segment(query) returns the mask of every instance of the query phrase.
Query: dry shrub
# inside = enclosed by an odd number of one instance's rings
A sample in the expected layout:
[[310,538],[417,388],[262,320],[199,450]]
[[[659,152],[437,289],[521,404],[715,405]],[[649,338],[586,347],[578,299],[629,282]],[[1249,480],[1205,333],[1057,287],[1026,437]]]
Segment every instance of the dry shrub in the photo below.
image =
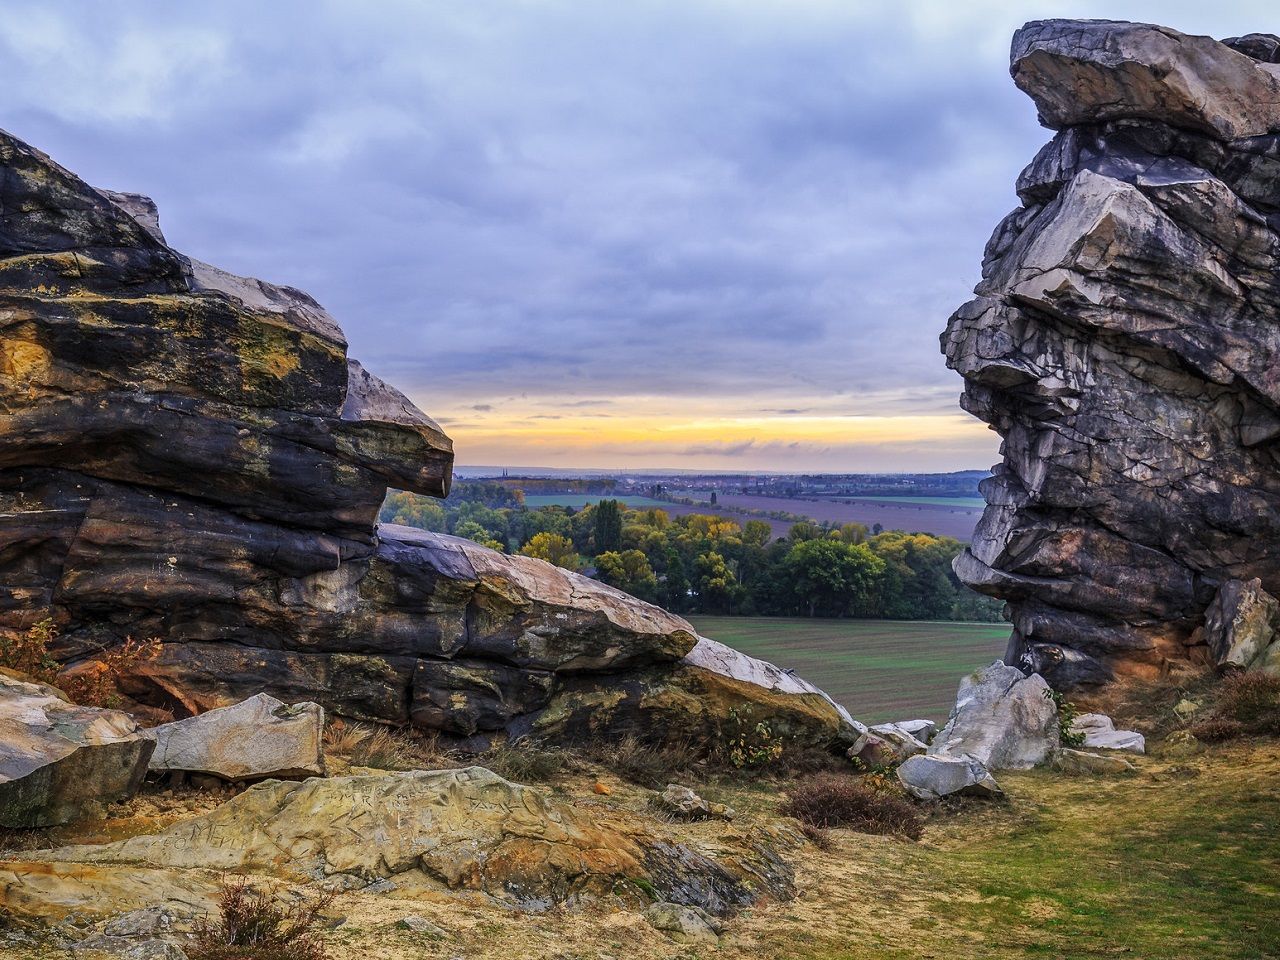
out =
[[923,831],[923,819],[911,803],[895,791],[873,787],[852,776],[833,774],[819,774],[804,780],[791,790],[780,812],[795,818],[807,825],[823,829],[842,827],[865,833],[904,836],[914,840],[919,839]]
[[789,745],[783,751],[777,762],[779,772],[794,777],[823,773],[835,773],[849,768],[849,760],[845,757],[817,747],[806,747]]
[[256,890],[242,877],[223,882],[219,897],[220,918],[216,923],[205,920],[196,925],[193,942],[185,949],[191,960],[325,960],[327,953],[317,935],[323,913],[333,901],[335,894],[325,893],[284,906],[280,903],[274,890]]
[[1274,735],[1280,734],[1280,678],[1257,671],[1235,672],[1224,678],[1218,688],[1214,713],[1215,718],[1234,721],[1241,725],[1244,733]]
[[1212,717],[1196,723],[1189,728],[1189,732],[1198,740],[1208,743],[1215,743],[1230,740],[1242,735],[1245,731],[1244,725],[1235,720],[1224,718]]
[[518,783],[547,782],[562,773],[569,764],[569,754],[561,748],[549,746],[527,738],[519,738],[514,740],[509,740],[491,749],[479,759],[483,765],[505,779]]
[[33,624],[23,635],[14,639],[0,638],[0,665],[27,675],[36,680],[60,688],[74,703],[99,707],[115,707],[122,701],[118,693],[119,680],[129,674],[138,664],[155,658],[161,652],[162,642],[157,638],[141,641],[129,637],[118,647],[102,650],[95,659],[72,672],[61,672],[61,666],[48,651],[58,635],[58,629],[50,617]]
[[329,753],[346,758],[351,765],[378,769],[398,771],[450,766],[448,759],[440,752],[436,741],[408,729],[398,730],[380,726],[350,723],[335,718],[327,725],[324,735],[324,744]]
[[804,837],[821,851],[830,851],[833,847],[833,842],[829,830],[802,822],[800,828],[800,832]]

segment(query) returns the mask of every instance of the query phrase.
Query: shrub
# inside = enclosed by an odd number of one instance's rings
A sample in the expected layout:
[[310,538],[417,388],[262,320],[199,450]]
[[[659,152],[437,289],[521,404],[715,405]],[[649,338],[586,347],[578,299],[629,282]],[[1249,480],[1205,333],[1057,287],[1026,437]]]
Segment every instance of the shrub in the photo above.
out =
[[1209,743],[1220,742],[1236,738],[1245,732],[1244,726],[1238,721],[1226,718],[1212,717],[1193,724],[1188,730],[1196,739]]
[[730,764],[736,769],[764,767],[778,760],[784,752],[784,744],[773,733],[768,723],[763,721],[752,723],[734,709],[730,709],[728,716],[728,728],[725,732],[722,752]]
[[101,650],[94,662],[86,664],[75,672],[60,673],[61,665],[49,654],[49,648],[59,635],[52,618],[46,618],[31,626],[24,634],[16,639],[0,639],[0,665],[27,675],[38,681],[58,687],[76,704],[109,708],[119,704],[118,686],[120,679],[128,675],[137,665],[158,655],[162,645],[157,637],[142,642],[129,637],[117,648]]
[[802,781],[789,794],[781,809],[782,814],[796,818],[806,825],[822,829],[842,827],[865,833],[906,836],[911,839],[919,839],[923,831],[923,819],[911,803],[895,791],[871,786],[850,775],[820,774]]
[[561,748],[551,747],[526,737],[507,741],[489,751],[481,760],[484,765],[507,780],[520,783],[545,782],[560,774],[570,762],[567,753]]
[[1242,726],[1242,732],[1257,734],[1280,734],[1280,678],[1257,671],[1247,671],[1232,674],[1223,679],[1217,691],[1217,701],[1214,713],[1215,718],[1235,721]]
[[829,851],[834,846],[829,832],[824,828],[813,826],[807,823],[801,822],[800,833],[810,842],[820,850],[824,851]]
[[185,949],[191,960],[325,960],[327,954],[323,943],[317,939],[316,929],[321,922],[321,915],[335,897],[332,893],[321,894],[286,906],[279,904],[275,890],[254,890],[243,877],[223,882],[219,897],[220,919],[215,924],[206,920],[197,923],[192,944]]

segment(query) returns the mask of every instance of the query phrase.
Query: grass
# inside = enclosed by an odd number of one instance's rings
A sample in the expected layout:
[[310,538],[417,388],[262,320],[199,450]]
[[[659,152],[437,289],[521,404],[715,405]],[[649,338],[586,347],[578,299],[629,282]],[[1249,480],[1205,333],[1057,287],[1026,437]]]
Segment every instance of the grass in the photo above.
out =
[[1004,655],[1010,627],[1006,624],[900,621],[841,620],[694,616],[690,618],[701,634],[748,654],[772,662],[816,684],[863,722],[875,723],[920,717],[943,722],[953,704],[960,677]]
[[563,506],[578,509],[603,500],[616,500],[628,507],[637,509],[660,508],[670,507],[669,503],[642,496],[613,496],[607,495],[566,493],[564,494],[542,494],[526,495],[524,501],[527,508],[534,509],[547,506]]

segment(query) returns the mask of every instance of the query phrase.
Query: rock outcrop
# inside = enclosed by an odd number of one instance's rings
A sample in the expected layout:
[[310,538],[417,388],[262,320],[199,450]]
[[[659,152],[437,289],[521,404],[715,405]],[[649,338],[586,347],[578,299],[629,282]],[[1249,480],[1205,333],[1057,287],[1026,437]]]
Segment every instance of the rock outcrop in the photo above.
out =
[[[136,701],[191,716],[265,691],[287,702],[313,701],[344,717],[429,728],[465,741],[515,729],[565,738],[611,727],[626,712],[633,724],[696,708],[702,730],[714,707],[693,702],[710,687],[718,704],[786,705],[790,731],[811,744],[850,738],[847,718],[818,692],[733,677],[689,659],[699,641],[686,621],[594,581],[533,559],[503,555],[458,538],[374,523],[388,487],[445,496],[451,476],[452,443],[428,416],[350,358],[339,325],[304,292],[232,275],[178,253],[166,245],[155,206],[144,197],[94,189],[38,151],[0,130],[0,534],[0,630],[10,635],[51,614],[60,628],[55,656],[75,665],[131,637],[161,639],[163,650],[128,677],[122,692]],[[611,709],[588,725],[561,722],[588,701]],[[636,709],[614,711],[619,696]]]
[[0,674],[0,827],[13,828],[43,827],[68,823],[91,813],[101,814],[103,805],[134,796],[144,779],[154,743],[140,736],[138,724],[124,712],[70,704],[46,685],[25,683]]
[[1280,67],[1273,61],[1278,38],[1258,35],[1221,42],[1144,24],[1054,20],[1027,24],[1014,37],[1011,68],[1016,84],[1034,100],[1044,124],[1058,131],[1017,179],[1021,205],[1000,223],[987,246],[977,297],[955,312],[942,339],[949,364],[967,380],[962,405],[1001,433],[1003,461],[982,485],[988,507],[956,572],[974,588],[1007,601],[1014,628],[1005,660],[1038,672],[1058,688],[1097,684],[1122,676],[1154,677],[1176,660],[1203,659],[1203,616],[1222,582],[1257,579],[1272,594],[1280,590],[1280,155]]
[[766,895],[784,899],[794,895],[791,872],[776,852],[789,841],[724,837],[705,852],[678,842],[633,819],[557,801],[535,788],[514,784],[485,769],[475,768],[308,780],[303,782],[264,781],[206,814],[177,823],[162,832],[104,844],[67,847],[42,852],[38,863],[21,860],[0,863],[0,886],[17,906],[73,901],[77,891],[49,878],[81,868],[89,876],[106,867],[152,882],[154,903],[198,903],[207,890],[206,871],[231,871],[274,876],[297,882],[319,881],[369,891],[371,881],[401,893],[454,891],[482,893],[513,906],[540,908],[632,890],[638,903],[652,897],[726,916]]
[[1049,696],[1050,689],[1043,678],[1034,674],[1027,676],[1018,668],[996,662],[963,678],[947,723],[928,746],[929,756],[976,759],[989,770],[1028,769],[1051,761],[1059,749],[1061,740],[1057,705]]

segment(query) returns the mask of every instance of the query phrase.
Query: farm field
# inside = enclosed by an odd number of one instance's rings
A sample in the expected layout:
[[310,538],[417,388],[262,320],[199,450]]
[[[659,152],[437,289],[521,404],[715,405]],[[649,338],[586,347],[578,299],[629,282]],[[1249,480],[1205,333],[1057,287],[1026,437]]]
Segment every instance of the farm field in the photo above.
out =
[[689,618],[702,635],[794,672],[823,689],[862,722],[875,723],[921,717],[942,723],[950,712],[961,676],[1002,656],[1010,630],[1009,624],[907,621],[891,621],[693,616]]
[[948,536],[968,542],[982,513],[982,505],[960,506],[908,501],[904,498],[889,502],[865,499],[855,500],[824,500],[732,494],[717,497],[720,509],[751,509],[788,512],[807,516],[814,520],[840,523],[855,522],[871,527],[878,523],[886,530],[902,530]]
[[562,493],[564,494],[534,494],[525,496],[525,505],[532,509],[547,506],[563,506],[578,509],[608,499],[616,500],[628,507],[636,509],[661,508],[668,509],[671,505],[661,501],[642,496],[615,496],[595,494]]
[[831,499],[843,502],[866,501],[905,504],[923,504],[946,507],[956,507],[982,510],[985,506],[985,501],[980,497],[939,497],[917,496],[899,496],[881,495],[879,496],[866,496],[832,497]]

